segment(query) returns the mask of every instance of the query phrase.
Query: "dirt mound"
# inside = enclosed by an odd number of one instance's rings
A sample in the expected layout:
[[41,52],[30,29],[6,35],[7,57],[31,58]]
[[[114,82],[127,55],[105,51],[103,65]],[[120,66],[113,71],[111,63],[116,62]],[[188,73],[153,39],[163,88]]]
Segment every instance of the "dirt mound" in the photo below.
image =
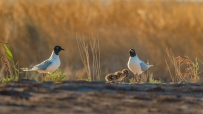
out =
[[51,82],[43,83],[37,83],[33,81],[24,81],[16,83],[0,83],[0,106],[1,114],[6,113],[19,113],[17,114],[29,113],[33,114],[40,113],[46,114],[55,113],[102,113],[108,114],[119,113],[133,114],[137,113],[142,114],[153,114],[171,113],[198,114],[203,113],[203,97],[202,99],[203,91],[203,84],[133,84],[135,85],[127,84],[109,84],[101,82],[81,82],[83,81],[71,82],[55,83]]

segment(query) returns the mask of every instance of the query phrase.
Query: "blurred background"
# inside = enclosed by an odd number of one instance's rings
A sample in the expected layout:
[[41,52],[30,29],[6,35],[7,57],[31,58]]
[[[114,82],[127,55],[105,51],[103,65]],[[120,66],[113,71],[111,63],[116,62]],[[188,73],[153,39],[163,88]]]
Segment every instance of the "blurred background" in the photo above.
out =
[[[60,69],[64,72],[67,72],[67,80],[73,80],[79,78],[86,78],[87,76],[79,54],[79,52],[76,40],[76,34],[78,34],[88,42],[91,37],[99,37],[101,56],[101,80],[103,80],[106,74],[127,68],[127,64],[129,56],[128,50],[133,47],[136,51],[139,58],[146,62],[149,60],[154,66],[149,69],[153,74],[154,78],[160,78],[167,82],[171,81],[170,76],[165,60],[167,60],[173,74],[174,73],[174,69],[166,53],[166,48],[170,48],[175,56],[183,56],[188,55],[193,61],[197,57],[198,59],[203,61],[203,55],[199,52],[203,50],[203,2],[198,1],[162,0],[164,1],[150,0],[42,0],[0,0],[0,41],[8,42],[16,62],[19,60],[20,67],[30,67],[33,65],[37,64],[50,57],[52,51],[55,45],[59,45],[66,50],[60,53],[61,63]],[[29,77],[37,77],[41,74],[35,73],[21,73]],[[0,56],[6,55],[3,45],[0,48]],[[200,70],[203,70],[203,65],[199,62]],[[131,72],[130,77],[134,76]]]

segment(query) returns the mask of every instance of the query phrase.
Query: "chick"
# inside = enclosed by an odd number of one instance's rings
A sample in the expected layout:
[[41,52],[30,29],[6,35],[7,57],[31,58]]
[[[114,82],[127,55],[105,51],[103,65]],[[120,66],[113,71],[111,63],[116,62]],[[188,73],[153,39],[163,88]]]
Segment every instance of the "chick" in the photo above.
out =
[[106,75],[105,80],[108,82],[114,82],[115,79],[116,81],[116,74],[115,76],[112,72],[111,74]]
[[126,77],[127,77],[129,73],[128,69],[123,69],[122,71],[118,71],[114,73],[116,75],[117,81],[121,81]]
[[122,81],[125,77],[127,77],[129,73],[128,69],[124,69],[121,71],[117,71],[117,72],[106,75],[105,80],[108,82],[118,82]]

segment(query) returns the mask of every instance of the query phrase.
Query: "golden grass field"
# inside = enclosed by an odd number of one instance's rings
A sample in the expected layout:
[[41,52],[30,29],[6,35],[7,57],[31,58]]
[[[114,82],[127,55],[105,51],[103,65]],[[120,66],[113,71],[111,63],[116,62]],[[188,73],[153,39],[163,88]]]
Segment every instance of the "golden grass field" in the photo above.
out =
[[[194,61],[196,57],[203,62],[203,55],[199,52],[203,50],[203,2],[190,2],[162,1],[123,0],[94,0],[42,0],[0,0],[0,41],[8,42],[11,50],[16,61],[19,61],[20,67],[28,67],[40,63],[45,59],[49,58],[53,48],[56,44],[61,46],[66,50],[60,53],[61,61],[62,62],[60,67],[62,71],[67,72],[67,80],[77,79],[82,77],[86,79],[86,74],[80,57],[76,40],[76,34],[83,36],[88,41],[89,38],[98,36],[100,41],[102,81],[106,74],[127,68],[127,63],[129,56],[128,51],[131,47],[135,49],[140,59],[146,62],[147,58],[154,66],[150,68],[150,70],[155,78],[160,78],[168,82],[170,81],[170,75],[165,60],[167,60],[171,69],[172,73],[174,73],[174,69],[166,53],[166,48],[170,48],[173,52],[174,56],[180,56],[184,57],[187,54]],[[3,44],[0,48],[1,57],[5,54]],[[203,70],[203,66],[200,62],[200,71]],[[133,76],[131,72],[130,76]],[[198,74],[202,76],[203,74]]]

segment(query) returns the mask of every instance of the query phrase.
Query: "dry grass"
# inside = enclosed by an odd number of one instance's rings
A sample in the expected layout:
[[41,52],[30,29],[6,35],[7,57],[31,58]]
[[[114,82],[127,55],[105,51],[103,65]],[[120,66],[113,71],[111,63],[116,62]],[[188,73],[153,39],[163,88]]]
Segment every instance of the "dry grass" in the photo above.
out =
[[90,45],[92,53],[92,80],[100,80],[101,79],[101,75],[100,62],[100,50],[99,39],[97,35],[97,38],[92,37],[90,40]]
[[18,75],[17,75],[15,70],[12,64],[11,64],[6,56],[4,56],[1,58],[2,66],[0,72],[0,82],[7,82],[14,81],[18,81]]
[[79,38],[81,37],[76,36],[76,39],[78,44],[78,48],[80,53],[81,59],[83,64],[88,77],[88,79],[90,79],[91,81],[92,78],[90,64],[89,54],[88,45],[84,40],[84,38]]
[[194,83],[198,82],[200,78],[199,75],[200,74],[198,60],[196,57],[195,62],[194,62],[187,56],[186,55],[183,59],[181,56],[174,57],[174,56],[171,50],[166,49],[167,54],[174,67],[174,69],[175,75],[172,75],[171,71],[166,60],[166,64],[167,64],[169,70],[172,82],[179,82],[183,81],[186,82],[190,82]]
[[[101,71],[100,66],[100,53],[99,40],[98,36],[97,38],[94,38],[93,35],[91,39],[90,37],[90,41],[89,45],[85,42],[84,37],[81,37],[77,35],[76,38],[78,44],[78,48],[80,53],[81,59],[84,66],[86,72],[88,76],[88,79],[93,81],[98,80],[100,80]],[[90,58],[89,46],[91,49],[91,54],[92,62],[89,61],[91,61]]]
[[[174,55],[178,55],[182,56],[186,54],[193,58],[202,56],[197,50],[203,50],[203,31],[202,33],[203,27],[203,3],[199,2],[176,2],[171,0],[165,1],[153,1],[149,2],[141,0],[111,0],[107,1],[99,0],[95,1],[89,0],[26,0],[1,0],[0,3],[0,40],[2,41],[9,42],[11,50],[12,50],[16,60],[19,60],[20,67],[28,67],[42,61],[50,56],[52,50],[55,45],[60,45],[66,49],[64,53],[60,53],[62,63],[61,68],[65,71],[71,71],[68,76],[67,79],[81,78],[86,76],[86,74],[78,52],[77,43],[75,40],[75,33],[82,34],[86,37],[91,37],[92,33],[98,33],[100,40],[101,58],[101,79],[104,79],[104,76],[110,72],[116,71],[120,69],[127,68],[128,52],[129,48],[134,48],[141,59],[144,60],[148,59],[156,66],[151,69],[155,78],[160,77],[166,81],[170,81],[168,70],[164,60],[168,57],[165,52],[165,48],[168,47],[174,50]],[[4,53],[4,49],[0,47],[0,53]],[[131,73],[130,76],[134,76]]]
[[18,61],[16,64],[14,61],[12,53],[9,48],[8,45],[8,43],[3,43],[5,42],[0,41],[1,44],[2,42],[2,45],[4,48],[6,52],[7,53],[3,56],[2,56],[1,60],[2,64],[1,64],[2,66],[0,72],[0,82],[5,82],[14,81],[18,81],[19,76],[19,72],[20,73],[18,69],[19,69]]
[[9,61],[6,56],[4,56],[1,58],[2,66],[0,73],[0,80],[2,80],[4,78],[9,78],[13,76],[13,73],[10,62]]

